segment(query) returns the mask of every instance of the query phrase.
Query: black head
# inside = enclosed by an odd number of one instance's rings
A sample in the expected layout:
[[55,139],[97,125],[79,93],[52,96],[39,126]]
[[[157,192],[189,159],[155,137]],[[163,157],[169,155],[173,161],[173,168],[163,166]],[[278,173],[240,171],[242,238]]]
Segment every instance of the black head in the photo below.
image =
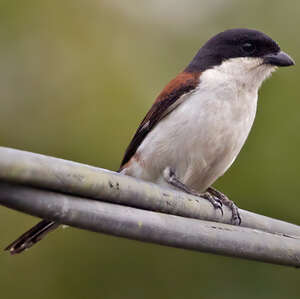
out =
[[203,71],[214,66],[220,65],[222,62],[231,58],[246,57],[258,57],[263,59],[263,63],[278,66],[289,66],[294,64],[293,60],[285,53],[281,51],[279,45],[267,35],[256,30],[244,29],[238,28],[240,29],[233,29],[227,30],[216,35],[206,42],[202,48],[198,52],[192,61],[185,70],[190,72],[197,71]]

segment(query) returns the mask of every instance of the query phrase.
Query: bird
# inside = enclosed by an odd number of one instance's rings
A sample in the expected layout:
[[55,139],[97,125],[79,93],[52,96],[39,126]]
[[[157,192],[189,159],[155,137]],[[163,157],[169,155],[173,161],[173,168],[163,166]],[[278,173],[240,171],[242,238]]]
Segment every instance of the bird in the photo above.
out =
[[[264,80],[268,78],[278,67],[287,67],[295,64],[292,58],[280,49],[279,45],[270,37],[264,33],[257,30],[244,28],[235,28],[223,31],[210,38],[200,49],[188,65],[172,80],[165,86],[140,124],[129,145],[126,150],[119,169],[120,173],[188,193],[208,200],[214,208],[223,212],[222,205],[230,207],[232,214],[231,224],[238,225],[242,222],[237,205],[223,193],[212,187],[213,183],[224,174],[236,159],[248,136],[256,115],[258,96],[258,91]],[[44,219],[5,248],[13,255],[22,252],[39,241],[49,232],[57,228],[59,223]]]

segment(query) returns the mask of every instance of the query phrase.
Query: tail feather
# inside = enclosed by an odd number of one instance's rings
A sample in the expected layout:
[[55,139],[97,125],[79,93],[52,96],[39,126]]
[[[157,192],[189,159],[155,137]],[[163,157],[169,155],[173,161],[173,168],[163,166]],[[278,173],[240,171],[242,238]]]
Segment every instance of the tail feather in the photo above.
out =
[[55,229],[59,226],[59,224],[55,222],[47,220],[43,220],[34,226],[29,230],[23,234],[16,240],[6,247],[5,250],[10,251],[11,255],[17,254],[22,252],[26,249],[29,248],[35,244],[43,238],[46,234]]

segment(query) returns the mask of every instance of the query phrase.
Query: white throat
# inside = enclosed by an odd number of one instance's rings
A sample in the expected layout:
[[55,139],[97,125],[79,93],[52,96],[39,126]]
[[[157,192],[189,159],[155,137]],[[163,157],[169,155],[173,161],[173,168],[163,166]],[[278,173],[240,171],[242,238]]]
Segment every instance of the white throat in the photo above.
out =
[[251,92],[252,91],[257,91],[260,87],[264,80],[270,76],[272,72],[276,70],[276,67],[269,65],[264,64],[262,58],[238,57],[240,58],[232,58],[224,62],[220,65],[211,69],[223,76],[225,75],[226,80],[231,80],[236,82],[237,84]]

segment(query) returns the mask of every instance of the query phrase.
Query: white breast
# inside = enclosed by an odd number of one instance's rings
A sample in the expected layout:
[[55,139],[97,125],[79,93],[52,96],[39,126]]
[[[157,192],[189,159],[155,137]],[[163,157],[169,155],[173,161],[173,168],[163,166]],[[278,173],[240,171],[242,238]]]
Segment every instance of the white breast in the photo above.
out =
[[183,183],[200,192],[204,191],[229,168],[239,153],[249,133],[255,117],[257,102],[257,93],[259,85],[255,84],[250,88],[245,87],[245,80],[233,80],[232,75],[225,73],[220,67],[205,71],[201,76],[199,86],[191,93],[185,96],[185,100],[173,111],[158,123],[147,136],[138,149],[139,160],[132,164],[124,173],[161,184],[166,184],[162,176],[163,170],[168,166],[172,167]]

